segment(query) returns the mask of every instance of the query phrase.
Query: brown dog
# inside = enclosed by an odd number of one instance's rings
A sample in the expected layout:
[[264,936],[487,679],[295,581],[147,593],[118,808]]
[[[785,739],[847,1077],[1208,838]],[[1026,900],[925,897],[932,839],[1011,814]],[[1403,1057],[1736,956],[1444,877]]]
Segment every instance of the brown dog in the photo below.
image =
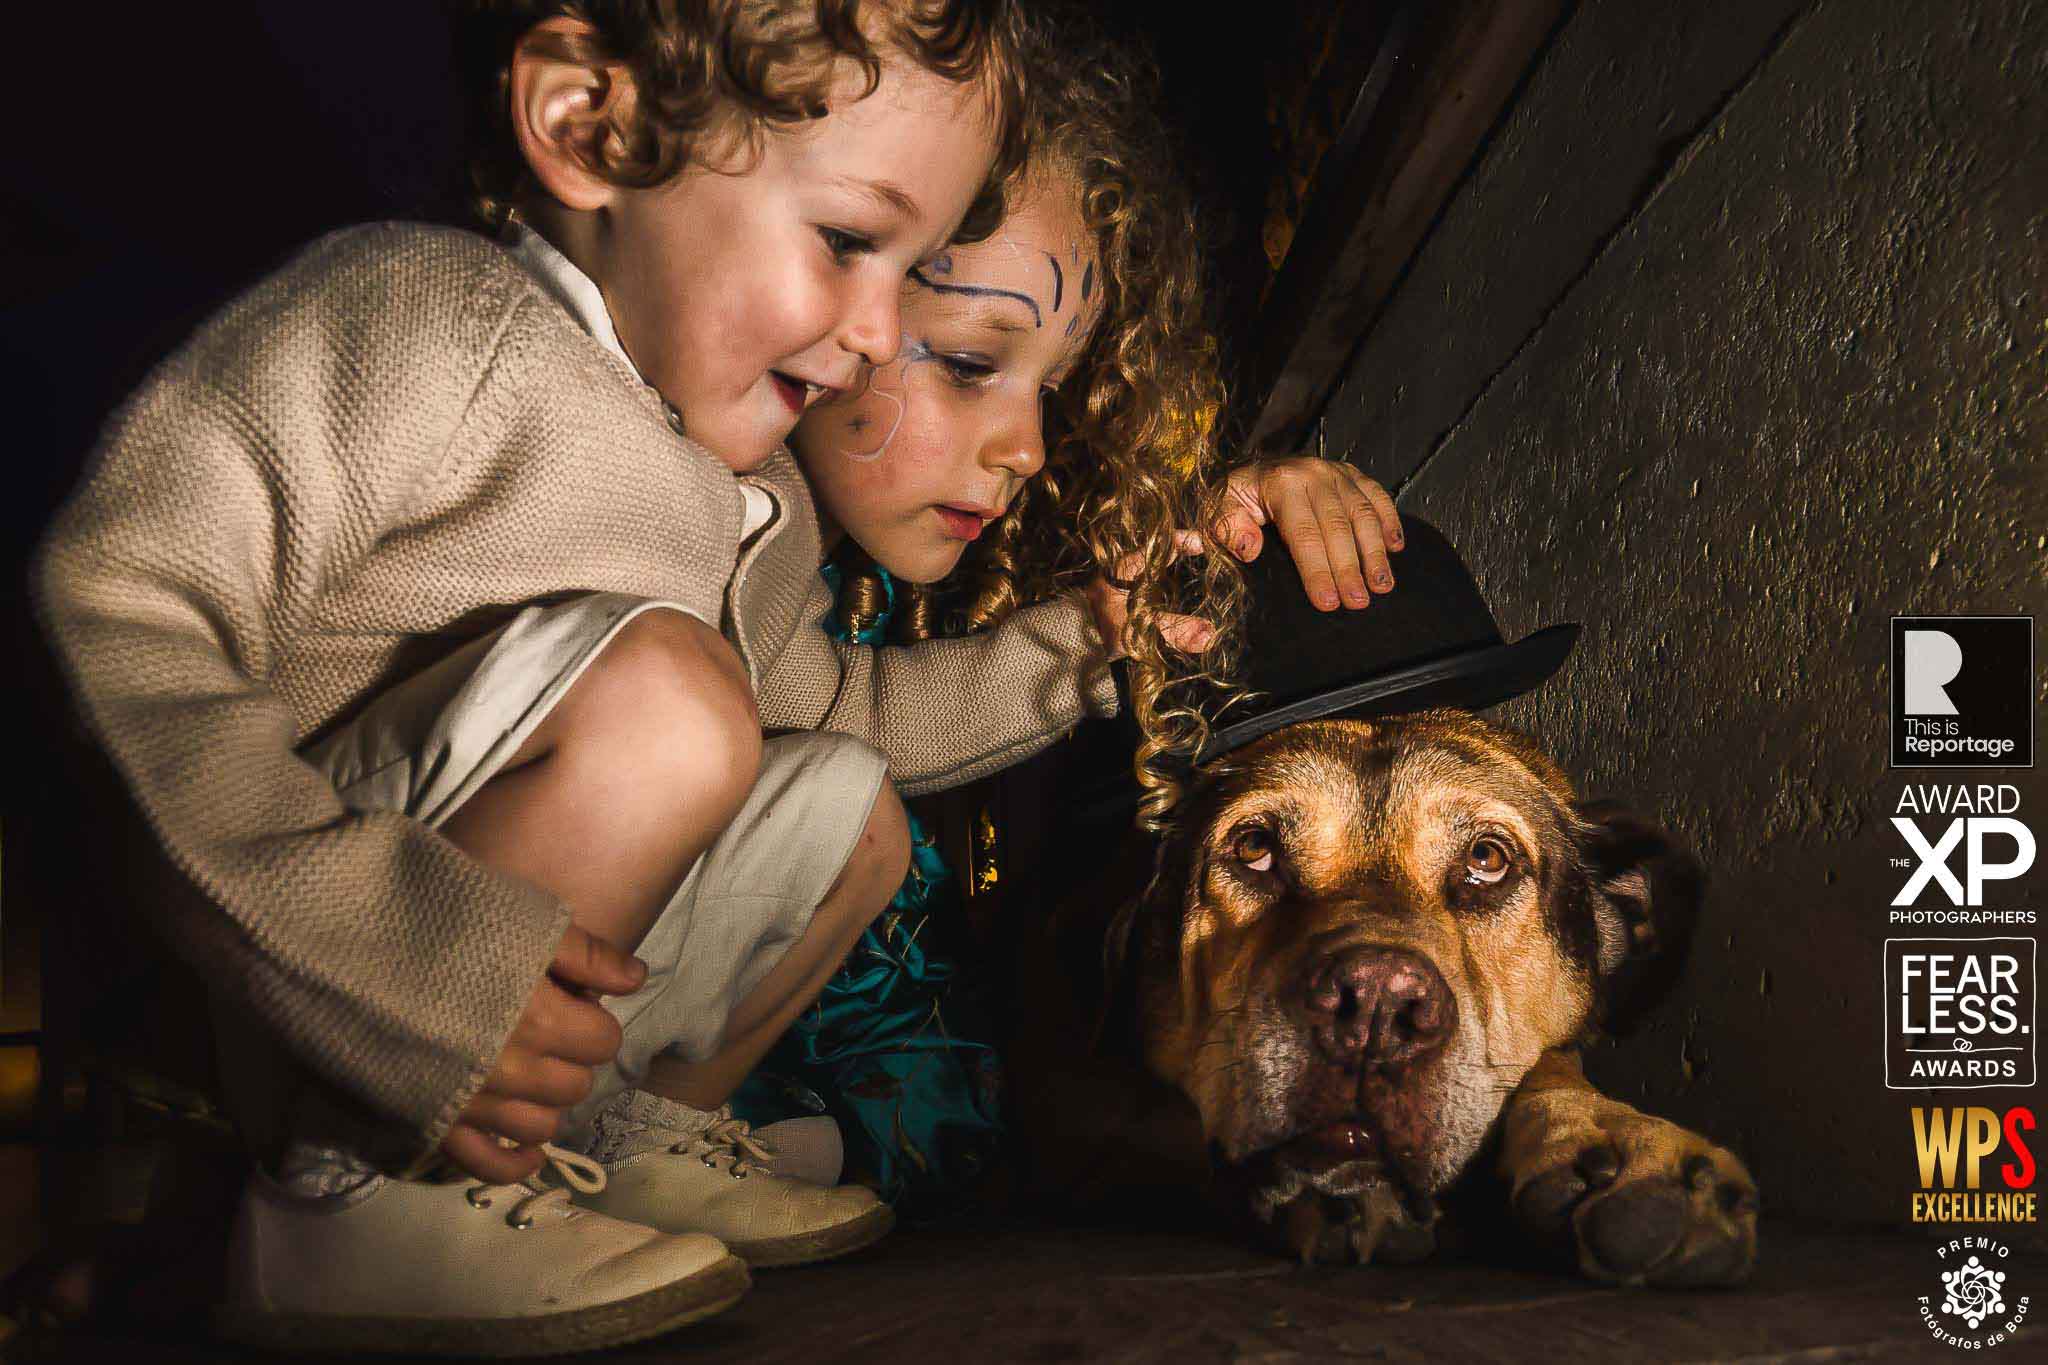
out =
[[[1674,978],[1700,897],[1699,866],[1664,834],[1614,806],[1581,807],[1561,770],[1527,740],[1455,710],[1382,720],[1307,722],[1273,734],[1204,769],[1158,852],[1151,884],[1104,923],[1102,893],[1083,890],[1061,902],[1032,998],[1055,999],[1059,943],[1106,936],[1119,1005],[1097,1036],[1123,1041],[1168,1094],[1098,1068],[1072,1067],[1079,1035],[1036,1026],[1012,1048],[1021,1123],[1057,1182],[1063,1149],[1089,1174],[1115,1169],[1117,1151],[1221,1177],[1209,1181],[1305,1260],[1410,1260],[1434,1247],[1437,1200],[1470,1173],[1498,1173],[1517,1223],[1599,1280],[1664,1285],[1728,1284],[1748,1274],[1756,1248],[1756,1190],[1740,1160],[1704,1138],[1600,1095],[1585,1080],[1574,1049],[1601,1028],[1617,1028]],[[1173,1155],[1173,1120],[1191,1107],[1199,1126]]]

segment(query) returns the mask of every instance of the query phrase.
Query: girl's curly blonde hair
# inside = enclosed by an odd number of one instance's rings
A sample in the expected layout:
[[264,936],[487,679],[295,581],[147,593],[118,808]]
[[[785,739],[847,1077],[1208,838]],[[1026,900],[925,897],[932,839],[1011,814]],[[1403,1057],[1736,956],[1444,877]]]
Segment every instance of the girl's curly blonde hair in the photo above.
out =
[[[970,631],[990,627],[1018,609],[1105,576],[1129,587],[1129,697],[1142,737],[1133,765],[1142,792],[1138,823],[1156,831],[1181,795],[1180,774],[1209,736],[1203,703],[1227,699],[1240,641],[1245,588],[1239,564],[1213,534],[1224,485],[1216,433],[1224,396],[1216,344],[1206,319],[1202,256],[1191,199],[1172,169],[1177,162],[1157,108],[1156,76],[1138,57],[1062,15],[1055,38],[1043,27],[1025,44],[1029,162],[1021,175],[1031,187],[1077,190],[1082,220],[1097,245],[1103,283],[1102,314],[1080,363],[1046,406],[1046,464],[948,581],[928,588],[899,582],[892,634],[901,642],[934,633],[933,592],[962,603],[954,623]],[[1216,626],[1215,643],[1201,655],[1186,655],[1164,642],[1158,627],[1168,613],[1199,615]],[[852,628],[877,599],[880,583],[842,561],[850,575],[840,598],[843,622]],[[1207,549],[1197,558],[1176,551],[1177,532],[1198,531]]]

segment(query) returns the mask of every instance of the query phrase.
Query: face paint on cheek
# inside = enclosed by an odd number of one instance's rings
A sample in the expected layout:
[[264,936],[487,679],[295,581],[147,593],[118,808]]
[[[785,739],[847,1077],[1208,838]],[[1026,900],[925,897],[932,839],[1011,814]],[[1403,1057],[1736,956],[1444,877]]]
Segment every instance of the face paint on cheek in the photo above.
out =
[[[902,422],[906,411],[904,398],[874,386],[874,370],[869,368],[862,391],[855,396],[856,400],[871,396],[894,405],[894,413],[878,444],[872,450],[860,451],[850,444],[845,452],[846,458],[855,463],[871,463],[883,456]],[[898,364],[907,389],[909,373],[913,364],[934,359],[929,349],[908,334],[903,333]],[[862,440],[871,424],[871,417],[856,411],[848,420],[846,426],[849,436]]]

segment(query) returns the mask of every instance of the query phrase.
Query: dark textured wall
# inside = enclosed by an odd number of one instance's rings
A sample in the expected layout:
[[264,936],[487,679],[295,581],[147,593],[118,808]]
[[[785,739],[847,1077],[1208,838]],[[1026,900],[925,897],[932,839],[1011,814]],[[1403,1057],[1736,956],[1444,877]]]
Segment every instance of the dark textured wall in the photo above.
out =
[[[2027,1091],[1888,1092],[1882,1070],[1881,942],[1888,936],[2033,933],[2038,929],[1888,929],[1904,846],[1888,822],[1907,778],[2014,781],[2047,853],[2048,784],[2035,772],[1912,773],[1887,769],[1888,617],[1899,614],[2048,612],[2048,5],[2020,0],[1845,0],[1709,5],[1652,0],[1586,0],[1554,42],[1358,356],[1329,412],[1330,435],[1464,547],[1511,638],[1555,620],[1587,623],[1576,657],[1549,687],[1501,712],[1548,743],[1589,792],[1631,796],[1697,844],[1716,882],[1685,984],[1651,1029],[1595,1056],[1596,1075],[1616,1093],[1729,1140],[1753,1162],[1771,1211],[1861,1222],[1901,1223],[1915,1180],[1910,1104],[2029,1103]],[[2048,910],[2048,868],[2039,865],[2002,903]]]

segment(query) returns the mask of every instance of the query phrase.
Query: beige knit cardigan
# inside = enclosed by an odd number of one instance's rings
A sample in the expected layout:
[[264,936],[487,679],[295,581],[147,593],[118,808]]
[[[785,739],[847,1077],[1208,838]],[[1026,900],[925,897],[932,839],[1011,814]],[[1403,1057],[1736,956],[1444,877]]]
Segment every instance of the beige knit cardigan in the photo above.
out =
[[386,1162],[417,1171],[483,1081],[566,927],[570,911],[546,890],[480,866],[425,826],[398,814],[353,812],[295,751],[383,689],[532,602],[599,590],[677,601],[720,623],[752,672],[765,725],[856,733],[888,754],[896,782],[913,794],[968,780],[1019,760],[1113,699],[1087,613],[1072,599],[1026,608],[994,633],[903,648],[866,649],[829,640],[816,515],[795,463],[782,451],[747,479],[771,493],[776,515],[741,554],[743,496],[732,471],[669,427],[659,397],[587,335],[502,248],[471,232],[383,223],[328,236],[202,326],[111,419],[85,479],[50,529],[34,569],[38,610],[89,730],[110,756],[184,886],[150,909],[175,952],[297,1059],[393,1124]]

